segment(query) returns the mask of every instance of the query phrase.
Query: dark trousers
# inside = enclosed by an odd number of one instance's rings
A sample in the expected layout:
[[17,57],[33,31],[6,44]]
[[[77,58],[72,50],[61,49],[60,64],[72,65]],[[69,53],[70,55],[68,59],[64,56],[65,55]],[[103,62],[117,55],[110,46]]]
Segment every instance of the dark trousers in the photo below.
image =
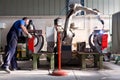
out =
[[7,41],[6,52],[5,50],[6,53],[3,66],[5,68],[10,66],[10,64],[12,68],[17,68],[17,64],[16,57],[17,53],[16,55],[16,49],[18,38],[16,32],[13,30],[9,32],[7,36]]

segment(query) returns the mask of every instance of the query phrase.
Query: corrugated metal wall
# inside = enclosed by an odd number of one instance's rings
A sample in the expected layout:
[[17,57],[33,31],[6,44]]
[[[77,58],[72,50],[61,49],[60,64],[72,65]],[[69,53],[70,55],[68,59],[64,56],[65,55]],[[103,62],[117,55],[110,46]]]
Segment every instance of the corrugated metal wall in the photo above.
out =
[[84,0],[85,4],[85,6],[92,8],[96,8],[97,9],[104,14],[107,15],[109,14],[110,15],[119,11],[120,11],[120,0]]
[[[22,16],[20,15],[24,16],[25,15],[32,16],[36,15],[36,16],[57,15],[61,15],[59,14],[64,15],[66,12],[66,2],[72,2],[70,1],[76,2],[74,1],[79,2],[81,2],[81,0],[0,0],[0,16]],[[119,11],[120,11],[120,0],[84,0],[84,5],[91,8],[96,8],[102,12],[102,13],[106,15],[109,14],[110,14],[110,15]]]
[[66,13],[66,10],[64,9],[66,4],[66,0],[0,0],[0,16],[13,16],[11,15],[16,16],[22,16],[20,15],[24,16],[25,15],[32,16],[37,15],[35,16],[39,15],[37,16],[41,15],[39,16],[50,15],[60,15],[61,12],[61,16],[62,15]]

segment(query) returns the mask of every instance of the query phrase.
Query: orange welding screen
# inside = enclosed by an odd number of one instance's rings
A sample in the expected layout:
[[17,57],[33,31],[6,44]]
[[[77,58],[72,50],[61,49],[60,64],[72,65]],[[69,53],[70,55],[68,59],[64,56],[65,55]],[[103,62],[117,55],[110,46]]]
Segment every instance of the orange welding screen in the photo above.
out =
[[103,49],[108,47],[108,34],[103,34],[102,37],[102,51]]
[[28,40],[28,50],[32,51],[33,53],[34,51],[34,37],[30,38]]

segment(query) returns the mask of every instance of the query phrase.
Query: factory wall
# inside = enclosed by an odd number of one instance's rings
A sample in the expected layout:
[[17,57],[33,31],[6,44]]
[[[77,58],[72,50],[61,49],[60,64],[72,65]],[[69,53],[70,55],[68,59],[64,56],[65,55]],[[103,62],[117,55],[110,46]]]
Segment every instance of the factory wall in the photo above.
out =
[[112,16],[112,52],[115,53],[119,53],[120,51],[120,30],[119,32],[120,28],[120,12],[116,13]]
[[95,8],[99,10],[102,14],[106,15],[110,15],[119,11],[120,11],[120,0],[0,0],[0,16],[46,16],[50,15],[48,16],[55,15],[65,15],[69,4],[72,3],[83,3],[81,4],[87,7],[89,7],[93,9]]
[[49,15],[62,15],[66,13],[65,7],[66,1],[67,0],[0,0],[0,16],[37,16],[42,15],[42,16],[46,15],[44,16]]
[[[71,21],[75,23],[75,27],[78,27],[78,29],[72,31],[75,33],[75,38],[74,36],[72,47],[73,45],[73,50],[76,49],[77,45],[76,44],[77,42],[81,42],[85,41],[87,44],[88,45],[88,38],[90,34],[96,26],[100,29],[102,28],[102,24],[97,20],[96,16],[90,15],[86,15],[88,16],[79,16],[73,17],[73,21]],[[47,46],[46,43],[47,45],[46,40],[46,27],[54,27],[54,19],[58,16],[45,16],[47,17],[43,16],[30,16],[30,19],[32,19],[34,24],[37,30],[38,29],[42,29],[43,33],[42,33],[45,39],[44,49],[43,47],[44,50],[48,49],[45,47]],[[5,17],[0,17],[0,21],[1,23],[5,23],[6,24],[6,28],[4,29],[2,29],[2,46],[4,47],[6,44],[6,35],[8,32],[8,31],[12,25],[15,20],[20,19],[24,16],[5,16],[7,17],[3,16]],[[111,24],[111,16],[102,16],[102,18],[105,22],[105,29],[110,30]],[[63,25],[64,27],[65,17],[66,16],[60,16],[63,20]],[[88,47],[90,46],[86,46]]]
[[119,3],[120,5],[120,0],[84,0],[85,6],[89,7],[93,9],[95,8],[99,10],[99,11],[105,15],[111,15],[112,14],[120,11],[120,7]]

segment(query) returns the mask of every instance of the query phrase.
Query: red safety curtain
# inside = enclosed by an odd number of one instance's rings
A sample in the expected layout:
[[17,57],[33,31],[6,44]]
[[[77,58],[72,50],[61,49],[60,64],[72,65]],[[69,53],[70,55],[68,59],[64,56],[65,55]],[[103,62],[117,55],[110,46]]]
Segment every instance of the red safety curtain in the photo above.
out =
[[28,50],[30,50],[30,51],[34,52],[34,37],[30,38],[28,38]]
[[103,34],[102,37],[102,51],[103,49],[108,47],[108,34]]

